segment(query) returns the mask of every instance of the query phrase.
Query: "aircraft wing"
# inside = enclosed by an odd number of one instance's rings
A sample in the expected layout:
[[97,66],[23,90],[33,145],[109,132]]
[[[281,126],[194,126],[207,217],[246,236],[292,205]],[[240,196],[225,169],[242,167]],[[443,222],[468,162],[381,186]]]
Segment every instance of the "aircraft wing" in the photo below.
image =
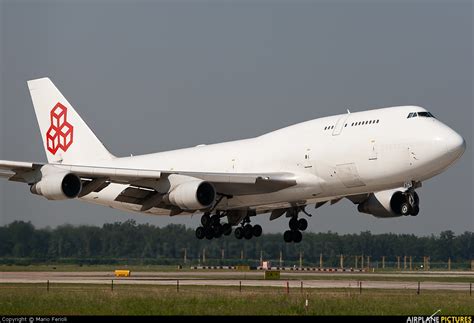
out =
[[[211,183],[215,186],[217,193],[228,195],[244,195],[268,193],[273,192],[296,185],[295,174],[286,172],[256,173],[219,173],[203,172],[169,171],[107,167],[74,165],[52,164],[48,164],[64,170],[69,171],[79,176],[84,182],[89,183],[95,180],[96,185],[95,191],[101,187],[105,187],[110,183],[126,184],[139,188],[152,189],[156,187],[156,182],[161,179],[173,174],[185,175],[206,181]],[[39,171],[44,164],[0,160],[0,177],[5,177],[10,180],[32,184],[39,180],[41,175]]]
[[21,182],[30,183],[34,182],[34,179],[36,175],[36,171],[40,169],[42,165],[40,164],[35,164],[30,162],[8,161],[4,160],[0,160],[0,177],[7,178],[12,181],[16,181]]

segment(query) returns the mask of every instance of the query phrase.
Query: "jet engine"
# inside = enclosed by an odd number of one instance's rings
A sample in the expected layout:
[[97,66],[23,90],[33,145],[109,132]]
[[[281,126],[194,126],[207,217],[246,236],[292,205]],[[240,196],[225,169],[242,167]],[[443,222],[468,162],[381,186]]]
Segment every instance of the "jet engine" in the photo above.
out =
[[419,211],[419,198],[416,192],[409,193],[408,191],[403,191],[399,188],[394,190],[380,191],[381,192],[370,193],[367,199],[358,205],[358,211],[362,213],[367,213],[379,218],[396,217],[404,215],[417,215]]
[[165,197],[169,202],[169,203],[178,207],[183,210],[196,210],[205,209],[211,206],[216,198],[216,193],[215,189],[213,185],[205,181],[199,180],[193,180],[184,182],[178,185],[170,192]]
[[82,186],[81,179],[76,175],[72,173],[66,172],[54,172],[42,176],[41,180],[34,184],[30,187],[30,191],[34,194],[43,196],[49,200],[62,200],[76,198],[82,190]]

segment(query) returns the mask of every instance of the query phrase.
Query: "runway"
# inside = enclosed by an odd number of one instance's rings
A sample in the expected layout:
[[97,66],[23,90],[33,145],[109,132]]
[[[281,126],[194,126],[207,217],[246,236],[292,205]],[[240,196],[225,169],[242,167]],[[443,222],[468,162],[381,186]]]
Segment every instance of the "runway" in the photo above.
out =
[[[291,288],[301,288],[301,284],[306,288],[359,288],[361,280],[363,289],[405,289],[414,290],[418,289],[417,277],[422,278],[420,285],[421,290],[436,290],[469,291],[470,286],[469,282],[446,282],[428,281],[432,277],[471,277],[474,282],[474,272],[422,273],[323,273],[281,272],[281,280],[263,280],[264,271],[249,271],[245,272],[231,271],[177,271],[173,272],[132,272],[131,277],[115,277],[113,272],[0,272],[0,283],[45,283],[49,281],[51,285],[55,283],[76,284],[110,284],[112,280],[115,285],[177,285],[179,280],[179,286],[228,286],[277,287],[286,288],[287,284]],[[404,281],[404,277],[411,278]]]

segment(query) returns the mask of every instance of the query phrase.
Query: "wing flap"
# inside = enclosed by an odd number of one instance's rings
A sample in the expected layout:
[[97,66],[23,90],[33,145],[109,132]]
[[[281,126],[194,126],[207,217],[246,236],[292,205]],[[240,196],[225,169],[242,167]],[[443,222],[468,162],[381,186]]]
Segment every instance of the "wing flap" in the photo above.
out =
[[135,187],[129,186],[131,187],[128,187],[119,194],[115,199],[115,201],[128,203],[133,204],[142,204],[149,196],[154,195],[155,192],[152,190]]

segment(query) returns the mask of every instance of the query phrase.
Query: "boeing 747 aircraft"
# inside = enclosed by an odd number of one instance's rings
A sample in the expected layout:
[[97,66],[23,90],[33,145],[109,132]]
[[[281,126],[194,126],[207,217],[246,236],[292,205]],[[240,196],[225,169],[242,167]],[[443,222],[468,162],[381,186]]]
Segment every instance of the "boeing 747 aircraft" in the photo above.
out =
[[78,199],[119,209],[154,215],[176,216],[202,213],[201,226],[196,229],[197,239],[212,239],[231,234],[233,226],[236,239],[259,237],[263,231],[260,225],[251,225],[251,218],[260,214],[270,213],[270,221],[285,215],[290,229],[284,232],[284,241],[299,243],[302,239],[302,233],[307,227],[307,220],[299,215],[311,216],[305,207],[313,204],[317,208],[328,202],[332,205],[345,197],[356,204],[358,211],[382,218],[415,215],[420,211],[419,198],[415,190],[425,181],[441,173],[461,157],[465,150],[465,139],[422,107],[404,106],[377,109],[320,118],[283,128],[254,138],[131,157],[116,157],[108,151],[48,77],[27,81],[40,129],[48,163],[37,163],[0,160],[0,175],[12,181],[28,183],[31,192],[51,200]]

